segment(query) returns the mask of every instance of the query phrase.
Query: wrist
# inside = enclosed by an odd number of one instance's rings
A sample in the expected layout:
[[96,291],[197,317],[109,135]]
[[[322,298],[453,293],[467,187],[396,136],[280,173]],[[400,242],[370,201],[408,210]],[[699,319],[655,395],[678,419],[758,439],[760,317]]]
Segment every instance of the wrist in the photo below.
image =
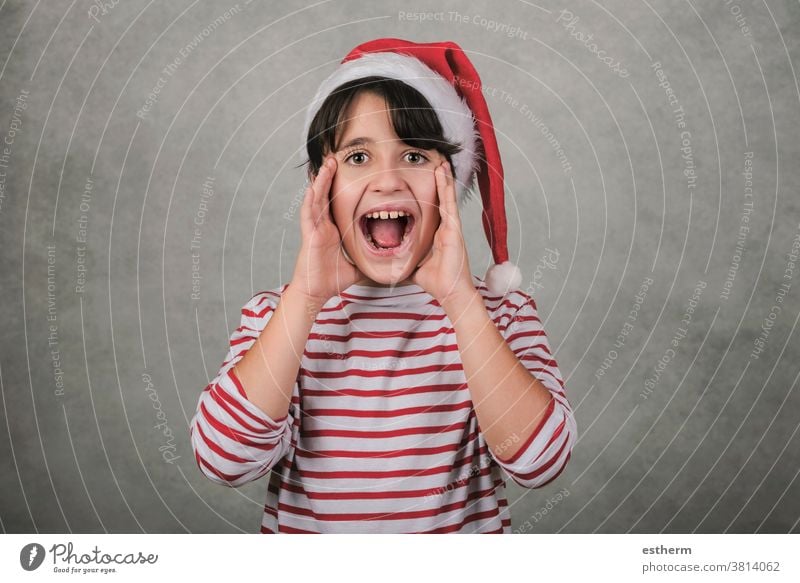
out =
[[473,285],[470,288],[455,292],[443,300],[440,304],[452,322],[454,323],[462,316],[471,309],[473,309],[477,306],[485,309],[482,297],[477,289]]
[[283,294],[284,299],[288,299],[290,303],[292,303],[302,307],[304,313],[313,321],[329,298],[316,297],[311,295],[294,283],[290,282]]

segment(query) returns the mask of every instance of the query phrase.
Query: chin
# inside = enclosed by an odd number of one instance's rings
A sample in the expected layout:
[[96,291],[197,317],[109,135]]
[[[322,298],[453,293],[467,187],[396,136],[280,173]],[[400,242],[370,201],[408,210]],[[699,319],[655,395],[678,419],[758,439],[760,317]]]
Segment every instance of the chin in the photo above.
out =
[[410,257],[403,261],[397,260],[389,262],[381,261],[381,264],[376,264],[375,260],[363,259],[357,263],[357,266],[364,275],[373,282],[380,285],[394,286],[410,278],[414,271],[414,263],[410,261]]

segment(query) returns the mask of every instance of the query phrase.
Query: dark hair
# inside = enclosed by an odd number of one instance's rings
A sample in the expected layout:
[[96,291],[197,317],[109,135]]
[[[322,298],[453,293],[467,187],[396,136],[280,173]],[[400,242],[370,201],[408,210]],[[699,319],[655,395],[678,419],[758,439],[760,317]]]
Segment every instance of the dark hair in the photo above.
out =
[[453,167],[451,156],[463,150],[461,145],[448,142],[444,137],[444,133],[439,118],[427,99],[417,90],[401,81],[381,76],[369,76],[347,82],[336,88],[324,101],[310,124],[306,143],[308,171],[315,176],[321,167],[325,153],[336,151],[341,135],[337,135],[344,120],[346,111],[353,99],[362,92],[370,92],[385,99],[394,131],[403,142],[412,147],[427,150],[434,149],[441,153]]

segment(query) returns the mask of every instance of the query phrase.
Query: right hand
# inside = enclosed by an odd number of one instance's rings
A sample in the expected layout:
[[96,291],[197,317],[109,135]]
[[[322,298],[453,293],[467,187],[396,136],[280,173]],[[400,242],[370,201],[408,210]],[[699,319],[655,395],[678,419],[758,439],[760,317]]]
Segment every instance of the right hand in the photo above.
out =
[[339,230],[332,220],[329,193],[337,166],[336,158],[330,155],[324,162],[315,178],[305,192],[300,214],[302,241],[290,287],[305,296],[310,302],[320,307],[332,297],[364,277],[362,273],[351,263],[345,257]]

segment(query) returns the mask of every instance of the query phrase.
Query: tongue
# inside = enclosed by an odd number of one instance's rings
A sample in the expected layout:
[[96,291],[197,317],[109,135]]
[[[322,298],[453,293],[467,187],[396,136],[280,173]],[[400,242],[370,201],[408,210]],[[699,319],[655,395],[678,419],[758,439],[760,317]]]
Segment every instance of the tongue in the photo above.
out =
[[369,219],[370,233],[372,238],[379,246],[389,248],[401,245],[404,226],[399,219]]

